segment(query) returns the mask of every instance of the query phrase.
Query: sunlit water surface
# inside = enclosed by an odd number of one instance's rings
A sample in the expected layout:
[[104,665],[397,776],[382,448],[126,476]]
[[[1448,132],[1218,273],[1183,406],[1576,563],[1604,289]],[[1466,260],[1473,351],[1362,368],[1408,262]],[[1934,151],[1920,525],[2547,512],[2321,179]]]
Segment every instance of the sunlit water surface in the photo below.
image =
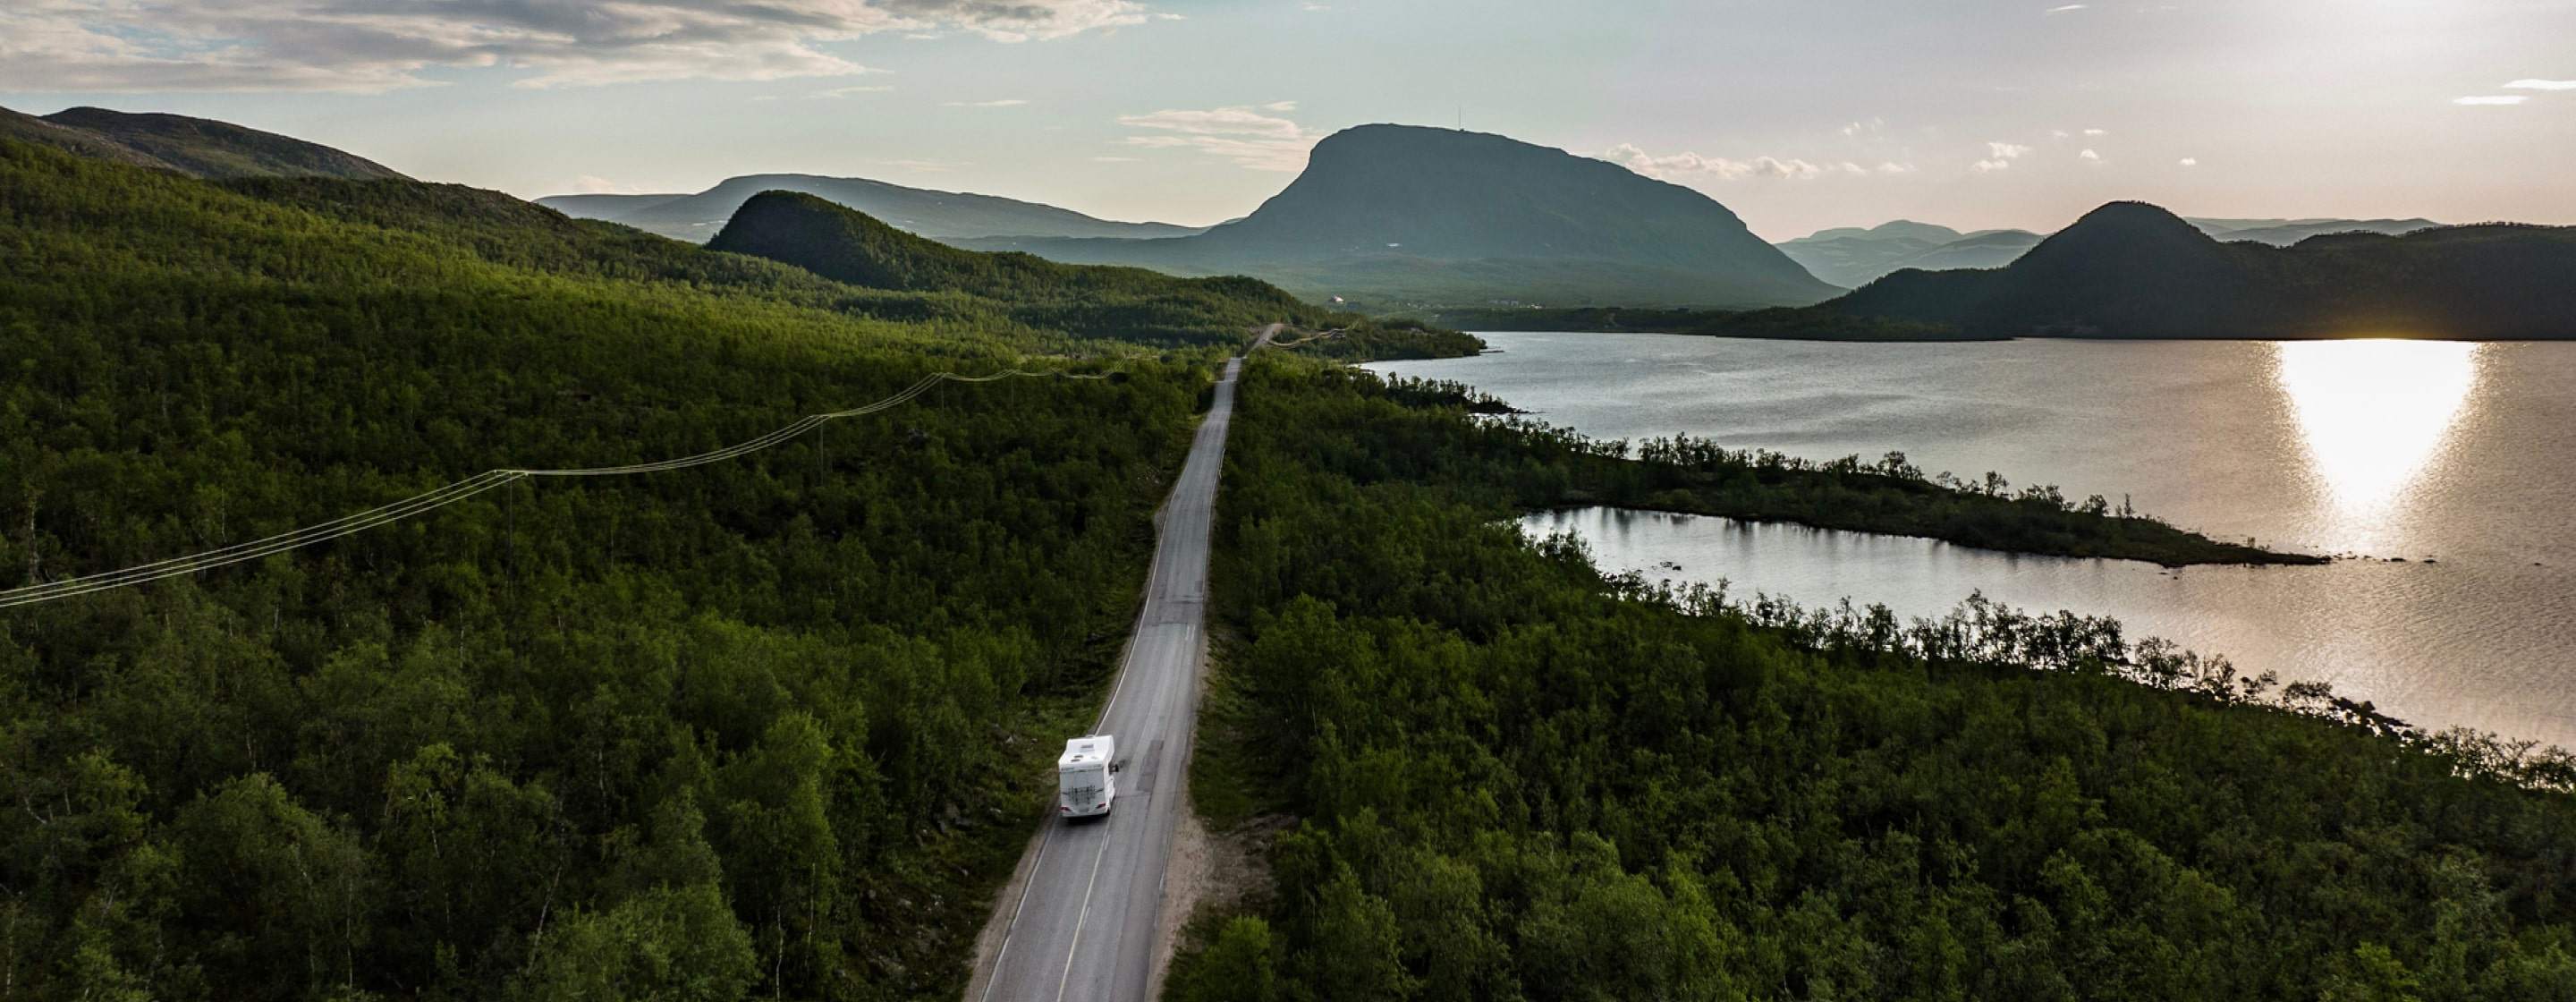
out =
[[1466,382],[1553,422],[1602,438],[1640,439],[1681,433],[1820,459],[1903,450],[1923,469],[2060,486],[2070,498],[2097,493],[2209,535],[2310,552],[2369,556],[2315,568],[2158,568],[2144,563],[2017,556],[1915,539],[1596,508],[1531,517],[1533,531],[1579,533],[1605,568],[1785,595],[1812,606],[1847,598],[1925,617],[1949,610],[1973,590],[2018,606],[2112,615],[2130,627],[2292,679],[2319,679],[2421,726],[2471,726],[2576,747],[2576,343],[2027,341],[1936,345],[1840,344],[1637,335],[1496,333],[1483,336],[1500,351],[1480,358],[1380,364],[1380,371]]

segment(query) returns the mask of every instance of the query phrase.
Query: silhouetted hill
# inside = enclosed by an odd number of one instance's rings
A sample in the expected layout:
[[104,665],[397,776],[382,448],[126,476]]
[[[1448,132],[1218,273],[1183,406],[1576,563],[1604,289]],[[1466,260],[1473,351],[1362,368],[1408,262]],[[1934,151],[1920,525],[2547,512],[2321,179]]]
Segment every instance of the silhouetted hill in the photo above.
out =
[[[1069,265],[1021,253],[987,253],[963,250],[905,232],[859,212],[812,195],[777,190],[752,196],[708,246],[710,250],[751,255],[799,267],[825,278],[869,288],[971,296],[1010,303],[1014,320],[1079,335],[1172,341],[1171,333],[1201,330],[1213,322],[1242,330],[1278,320],[1318,329],[1351,326],[1355,318],[1328,312],[1258,280],[1240,277],[1181,278],[1137,268]],[[1444,353],[1473,353],[1476,343],[1462,334],[1423,334]]]
[[1309,295],[1331,295],[1385,305],[1530,301],[1643,305],[1762,305],[1815,302],[1834,289],[1752,234],[1730,210],[1694,190],[1644,177],[1613,163],[1484,133],[1376,124],[1339,132],[1317,144],[1302,175],[1251,215],[1194,237],[1146,241],[1076,240],[968,242],[981,249],[1025,249],[1057,260],[1134,264],[1200,274],[1251,273]]
[[1831,337],[2066,336],[2173,338],[2411,336],[2477,339],[2576,339],[2576,228],[2500,224],[2439,228],[2398,236],[2364,233],[2312,237],[2288,248],[2249,242],[2224,243],[2161,208],[2126,201],[2103,206],[2000,270],[1942,272],[1900,271],[1838,300],[1812,308],[1744,314],[1717,326],[1717,332]]
[[572,216],[617,222],[676,238],[705,243],[753,196],[768,191],[794,191],[852,208],[904,231],[938,240],[1010,236],[1152,238],[1186,236],[1200,230],[1160,223],[1132,223],[1103,220],[1059,207],[994,196],[912,188],[874,180],[797,174],[760,174],[732,178],[697,194],[599,195],[547,196],[537,202]]
[[130,113],[92,107],[76,107],[43,117],[40,121],[78,135],[87,146],[47,140],[41,135],[17,135],[96,159],[169,169],[200,178],[287,177],[311,176],[363,180],[405,179],[404,175],[376,163],[330,147],[215,120],[160,113]]

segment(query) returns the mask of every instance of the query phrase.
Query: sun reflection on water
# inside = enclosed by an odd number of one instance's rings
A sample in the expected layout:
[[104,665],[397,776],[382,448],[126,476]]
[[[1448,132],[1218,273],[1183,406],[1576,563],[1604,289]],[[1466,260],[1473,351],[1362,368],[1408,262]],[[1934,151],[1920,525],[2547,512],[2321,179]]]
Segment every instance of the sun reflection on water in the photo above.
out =
[[2335,506],[2349,518],[2379,515],[2420,474],[2448,438],[2479,378],[2479,345],[2460,342],[2384,340],[2277,342],[2276,382],[2293,409],[2315,475]]

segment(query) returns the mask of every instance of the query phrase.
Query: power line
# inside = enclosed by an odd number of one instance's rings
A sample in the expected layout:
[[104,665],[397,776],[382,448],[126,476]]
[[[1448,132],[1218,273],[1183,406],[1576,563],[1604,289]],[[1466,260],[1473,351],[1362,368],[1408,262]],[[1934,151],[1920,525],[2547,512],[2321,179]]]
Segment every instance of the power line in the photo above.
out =
[[1109,375],[1041,372],[1014,369],[978,376],[934,372],[888,398],[847,410],[810,415],[787,426],[742,443],[691,456],[646,463],[584,468],[548,469],[499,468],[372,509],[265,538],[131,568],[0,591],[0,609],[72,597],[206,571],[349,536],[423,514],[523,479],[620,476],[684,469],[729,460],[769,449],[835,420],[876,413],[907,403],[943,382],[984,383],[1013,378],[1109,379]]

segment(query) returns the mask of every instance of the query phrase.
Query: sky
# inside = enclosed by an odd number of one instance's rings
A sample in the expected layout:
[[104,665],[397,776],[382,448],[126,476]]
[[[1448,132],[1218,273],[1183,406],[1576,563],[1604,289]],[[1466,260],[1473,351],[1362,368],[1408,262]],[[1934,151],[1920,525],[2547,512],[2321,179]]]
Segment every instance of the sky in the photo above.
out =
[[1959,227],[2054,229],[2104,201],[2139,198],[2194,216],[2500,219],[2576,225],[2576,0],[2237,0],[2053,3],[1980,0],[746,0],[7,0],[0,4],[0,106],[40,114],[80,104],[215,117],[340,147],[414,176],[517,193],[698,191],[739,173],[809,172],[1033,199],[1109,218],[1207,224],[1246,214],[1294,178],[1313,142],[1343,127],[1376,122],[1465,127],[1613,160],[1717,198],[1770,240],[1903,217]]

